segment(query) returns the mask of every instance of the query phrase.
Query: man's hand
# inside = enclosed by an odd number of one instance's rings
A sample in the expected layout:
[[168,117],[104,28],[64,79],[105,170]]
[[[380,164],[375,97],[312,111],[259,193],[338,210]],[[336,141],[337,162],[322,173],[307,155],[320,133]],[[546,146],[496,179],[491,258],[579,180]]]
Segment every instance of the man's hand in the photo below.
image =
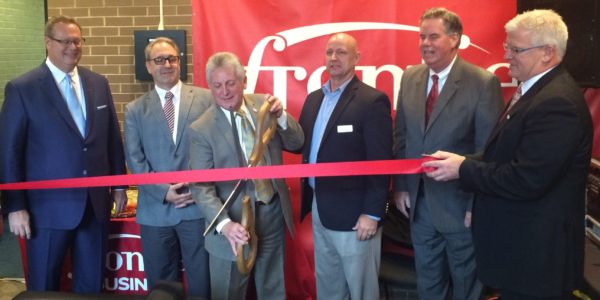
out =
[[267,102],[271,103],[271,106],[269,112],[274,115],[278,118],[282,115],[283,111],[283,105],[279,99],[277,97],[267,94],[265,97]]
[[437,151],[437,152],[430,156],[432,156],[441,160],[428,161],[423,163],[422,166],[425,168],[433,168],[434,170],[426,173],[428,177],[429,177],[437,181],[447,181],[457,179],[459,178],[459,172],[460,166],[465,159],[465,157],[453,153],[441,151]]
[[352,229],[357,231],[357,239],[363,241],[361,240],[366,240],[372,238],[377,232],[377,226],[378,222],[375,220],[364,214],[361,214],[356,224]]
[[230,244],[232,250],[235,256],[237,256],[236,244],[240,244],[245,245],[248,243],[250,236],[249,232],[239,223],[230,221],[221,229],[221,233],[226,237]]
[[409,193],[405,191],[398,191],[394,193],[394,200],[396,207],[405,217],[409,218],[410,200]]
[[125,208],[127,204],[128,198],[127,200],[126,190],[112,190],[111,192],[113,200],[115,204],[115,215],[117,215],[124,211]]
[[9,226],[11,233],[12,233],[19,237],[29,239],[31,238],[31,231],[28,212],[25,210],[21,210],[13,212],[8,214]]
[[166,201],[172,203],[177,208],[183,208],[190,204],[194,203],[191,192],[189,189],[189,183],[179,183],[170,185],[165,198]]

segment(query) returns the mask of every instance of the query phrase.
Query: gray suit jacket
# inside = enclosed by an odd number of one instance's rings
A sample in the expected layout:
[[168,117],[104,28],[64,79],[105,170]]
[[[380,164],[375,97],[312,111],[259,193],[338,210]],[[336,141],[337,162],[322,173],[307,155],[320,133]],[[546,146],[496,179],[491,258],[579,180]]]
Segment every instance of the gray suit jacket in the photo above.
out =
[[[155,89],[149,92],[125,106],[125,144],[127,164],[132,173],[141,173],[189,170],[189,145],[187,136],[188,126],[212,105],[212,98],[208,90],[183,84],[181,90],[176,141],[174,145],[163,111],[159,97]],[[143,185],[139,187],[137,215],[137,223],[154,226],[173,226],[184,220],[201,219],[203,216],[196,205],[190,205],[184,208],[177,208],[164,200],[169,186],[167,183],[158,185]]]
[[[190,165],[192,169],[231,168],[239,167],[238,157],[231,125],[219,105],[213,105],[196,121],[191,125],[190,136]],[[268,145],[264,157],[267,165],[282,165],[282,150],[297,151],[302,147],[304,140],[304,135],[298,123],[288,113],[287,118],[288,129],[284,130],[278,127],[277,133]],[[233,189],[236,181],[225,181],[213,183],[197,183],[192,188],[193,195],[208,222],[215,217],[223,202]],[[284,179],[273,179],[272,183],[279,196],[282,212],[290,234],[294,233],[291,205],[288,187]],[[206,236],[206,248],[210,254],[222,259],[235,260],[227,239],[222,235],[211,233]],[[230,209],[228,215],[222,216],[219,222],[228,217],[233,221],[240,222],[241,218],[241,196],[245,194],[253,197],[254,193],[252,183],[246,185],[245,192],[238,198]],[[245,95],[245,103],[249,110],[254,123],[256,124],[258,110],[264,101],[264,95]]]
[[[408,68],[403,74],[398,98],[394,132],[394,157],[398,159],[420,158],[422,154],[431,154],[438,150],[442,150],[460,154],[470,154],[482,151],[490,133],[497,121],[503,105],[499,81],[494,75],[457,57],[438,98],[426,129],[424,120],[429,68],[424,64]],[[416,175],[396,176],[394,183],[394,191],[409,191],[411,208],[415,208],[420,179],[424,184],[424,198],[427,202],[435,228],[442,232],[451,232],[464,231],[464,215],[472,206],[473,194],[460,190],[458,181],[436,182],[423,175]],[[411,209],[412,218],[415,210]]]

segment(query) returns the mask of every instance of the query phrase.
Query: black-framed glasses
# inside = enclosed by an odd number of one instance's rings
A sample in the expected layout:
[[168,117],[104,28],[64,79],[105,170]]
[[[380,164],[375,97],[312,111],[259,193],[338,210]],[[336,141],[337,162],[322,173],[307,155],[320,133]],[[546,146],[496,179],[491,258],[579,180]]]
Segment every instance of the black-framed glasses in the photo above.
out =
[[180,58],[179,56],[175,56],[169,55],[171,56],[161,56],[154,58],[146,60],[149,61],[153,60],[156,65],[164,65],[166,61],[169,61],[170,64],[174,64],[178,62]]
[[503,45],[505,52],[509,52],[515,55],[517,55],[519,54],[527,51],[533,49],[545,47],[547,45],[541,45],[524,48],[514,47],[508,46],[505,42]]
[[47,37],[54,41],[55,41],[65,46],[75,45],[77,47],[81,46],[85,42],[85,38],[67,39],[57,39],[51,36],[49,36]]

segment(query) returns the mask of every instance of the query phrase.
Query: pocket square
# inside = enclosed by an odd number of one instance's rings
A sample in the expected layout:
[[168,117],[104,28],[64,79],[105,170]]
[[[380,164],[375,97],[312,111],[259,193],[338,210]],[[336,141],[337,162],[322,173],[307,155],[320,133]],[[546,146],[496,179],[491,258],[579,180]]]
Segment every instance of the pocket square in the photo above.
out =
[[100,105],[102,106],[99,106],[95,109],[99,110],[104,109],[108,106],[106,105]]
[[348,133],[353,132],[353,125],[338,125],[337,128],[337,133]]

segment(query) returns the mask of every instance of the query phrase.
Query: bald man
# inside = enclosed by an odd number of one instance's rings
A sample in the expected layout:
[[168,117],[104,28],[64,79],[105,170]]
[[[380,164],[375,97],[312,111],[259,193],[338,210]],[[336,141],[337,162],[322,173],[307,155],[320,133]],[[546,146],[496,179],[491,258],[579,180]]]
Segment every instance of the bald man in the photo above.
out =
[[[313,227],[318,299],[379,299],[378,276],[380,262],[381,220],[384,214],[389,182],[389,176],[353,176],[343,177],[302,178],[302,219],[312,210]],[[380,160],[392,159],[392,126],[390,102],[387,95],[361,82],[355,74],[355,67],[360,58],[356,38],[344,33],[336,33],[328,40],[325,53],[326,68],[330,78],[322,87],[307,96],[299,121],[305,133],[305,142],[302,154],[304,163]]]

